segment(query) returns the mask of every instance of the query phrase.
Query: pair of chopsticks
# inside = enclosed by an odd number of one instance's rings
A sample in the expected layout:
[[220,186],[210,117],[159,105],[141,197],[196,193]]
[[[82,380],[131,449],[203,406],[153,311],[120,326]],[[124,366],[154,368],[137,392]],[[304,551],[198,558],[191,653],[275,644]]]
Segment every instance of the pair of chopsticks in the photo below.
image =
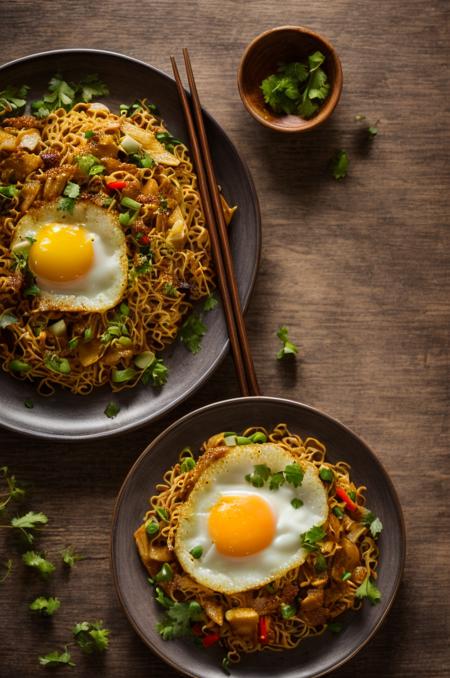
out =
[[183,53],[192,101],[192,112],[174,57],[170,57],[173,70],[189,136],[191,152],[196,170],[203,209],[211,240],[213,255],[231,346],[234,363],[242,395],[259,395],[260,393],[250,349],[239,296],[225,220],[204,124],[199,96],[195,81],[188,51],[185,47]]

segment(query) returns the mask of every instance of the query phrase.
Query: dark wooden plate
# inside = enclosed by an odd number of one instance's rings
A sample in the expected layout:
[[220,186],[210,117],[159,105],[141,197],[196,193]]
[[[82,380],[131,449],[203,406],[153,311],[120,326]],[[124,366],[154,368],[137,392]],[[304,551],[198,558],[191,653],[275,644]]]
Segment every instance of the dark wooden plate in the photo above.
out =
[[225,651],[215,647],[205,650],[188,641],[163,641],[154,628],[161,615],[162,609],[153,599],[153,593],[135,547],[133,533],[141,522],[148,505],[148,500],[166,469],[176,461],[180,450],[187,445],[197,450],[202,442],[214,433],[225,430],[241,430],[252,425],[262,425],[268,428],[284,421],[291,430],[303,436],[314,435],[326,444],[330,461],[344,460],[352,466],[352,477],[356,483],[367,485],[367,505],[382,521],[384,528],[379,540],[380,562],[377,584],[382,594],[381,602],[373,607],[365,600],[362,610],[345,614],[345,629],[336,636],[328,632],[319,637],[309,639],[294,650],[283,652],[266,652],[248,655],[240,664],[232,666],[232,676],[251,678],[313,678],[329,672],[347,661],[364,646],[380,626],[392,604],[401,580],[405,555],[405,532],[402,511],[394,488],[386,472],[374,454],[358,436],[339,422],[315,409],[293,401],[270,397],[248,397],[224,401],[201,408],[183,417],[160,434],[143,452],[131,469],[124,482],[117,499],[112,527],[111,556],[114,581],[120,601],[131,624],[146,644],[168,663],[182,673],[199,678],[224,678],[220,663]]
[[[194,356],[176,341],[166,352],[166,361],[170,371],[168,383],[160,390],[140,386],[113,396],[108,388],[104,387],[87,396],[78,396],[59,390],[50,398],[39,397],[31,383],[19,381],[4,373],[0,372],[0,388],[2,403],[0,410],[0,423],[8,428],[44,438],[79,439],[109,436],[153,421],[193,393],[213,372],[225,355],[229,343],[223,312],[219,307],[206,315],[205,321],[208,327],[200,353]],[[137,60],[111,52],[79,49],[57,51],[28,56],[0,67],[0,91],[8,84],[31,84],[30,98],[38,98],[47,87],[50,77],[60,71],[68,81],[93,72],[109,85],[111,96],[101,99],[116,112],[120,103],[132,103],[136,98],[147,97],[158,106],[169,130],[177,137],[187,141],[187,134],[174,80],[160,71]],[[261,240],[259,206],[253,182],[246,166],[223,129],[206,113],[206,127],[218,180],[229,202],[239,206],[230,227],[230,239],[242,305],[247,306],[255,280],[259,261]],[[114,419],[108,419],[104,414],[105,405],[112,399],[122,408]],[[23,402],[28,398],[33,398],[34,409],[26,409]]]

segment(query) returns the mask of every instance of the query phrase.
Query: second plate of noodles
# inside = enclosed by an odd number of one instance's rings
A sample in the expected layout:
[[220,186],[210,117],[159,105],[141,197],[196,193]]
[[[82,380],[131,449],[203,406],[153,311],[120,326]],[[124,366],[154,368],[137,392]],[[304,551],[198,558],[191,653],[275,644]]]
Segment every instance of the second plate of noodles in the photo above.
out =
[[132,468],[119,493],[113,522],[112,563],[117,592],[128,618],[145,643],[185,675],[218,676],[228,671],[237,676],[312,677],[322,675],[344,663],[371,638],[389,611],[398,588],[404,564],[405,538],[402,513],[394,488],[374,454],[352,431],[323,413],[294,401],[261,396],[228,400],[202,408],[178,420],[151,443]]

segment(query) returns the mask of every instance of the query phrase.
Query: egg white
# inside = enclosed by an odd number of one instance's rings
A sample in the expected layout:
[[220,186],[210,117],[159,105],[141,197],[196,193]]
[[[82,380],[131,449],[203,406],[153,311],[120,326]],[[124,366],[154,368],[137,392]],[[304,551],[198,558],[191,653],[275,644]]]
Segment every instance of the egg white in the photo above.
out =
[[39,231],[50,223],[57,223],[83,226],[93,242],[94,258],[92,267],[86,274],[72,281],[56,282],[37,276],[36,283],[40,290],[36,298],[40,310],[91,311],[104,311],[117,305],[125,291],[127,283],[127,261],[125,236],[116,216],[104,209],[86,200],[77,200],[72,212],[58,210],[56,201],[38,208],[30,209],[18,223],[11,245],[12,251],[20,243],[29,238],[36,238]]
[[[287,482],[277,490],[270,490],[267,482],[263,488],[255,488],[245,480],[245,476],[253,471],[254,464],[266,464],[273,472],[282,471],[287,465],[299,461],[286,450],[274,444],[231,446],[223,457],[211,463],[202,474],[181,510],[175,541],[175,552],[183,568],[198,582],[216,591],[227,593],[239,592],[264,585],[304,562],[308,553],[301,545],[300,536],[314,526],[323,524],[328,516],[327,493],[315,467],[311,464],[300,462],[305,473],[302,484],[297,488]],[[239,494],[256,495],[267,502],[271,508],[276,520],[275,537],[268,547],[253,555],[242,557],[225,556],[218,551],[211,539],[208,530],[208,521],[210,510],[221,497]],[[203,550],[201,558],[195,560],[189,551],[196,546],[201,546]],[[290,504],[294,497],[302,500],[303,505],[296,509]]]

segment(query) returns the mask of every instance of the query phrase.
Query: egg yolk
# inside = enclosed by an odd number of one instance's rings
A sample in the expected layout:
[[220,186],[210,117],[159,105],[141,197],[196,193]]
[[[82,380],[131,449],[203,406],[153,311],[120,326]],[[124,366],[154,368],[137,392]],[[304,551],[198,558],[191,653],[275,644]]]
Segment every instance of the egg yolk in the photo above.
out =
[[267,547],[272,541],[275,535],[275,517],[270,507],[266,501],[255,495],[237,495],[233,496],[223,496],[212,508],[209,515],[208,526],[210,536],[218,551],[224,555],[238,557],[248,556],[257,553]]
[[35,242],[31,246],[28,259],[29,268],[37,276],[50,281],[59,282],[75,280],[86,274],[92,266],[94,257],[94,249],[92,240],[85,228],[79,225],[74,225],[54,223],[49,223],[38,231]]

